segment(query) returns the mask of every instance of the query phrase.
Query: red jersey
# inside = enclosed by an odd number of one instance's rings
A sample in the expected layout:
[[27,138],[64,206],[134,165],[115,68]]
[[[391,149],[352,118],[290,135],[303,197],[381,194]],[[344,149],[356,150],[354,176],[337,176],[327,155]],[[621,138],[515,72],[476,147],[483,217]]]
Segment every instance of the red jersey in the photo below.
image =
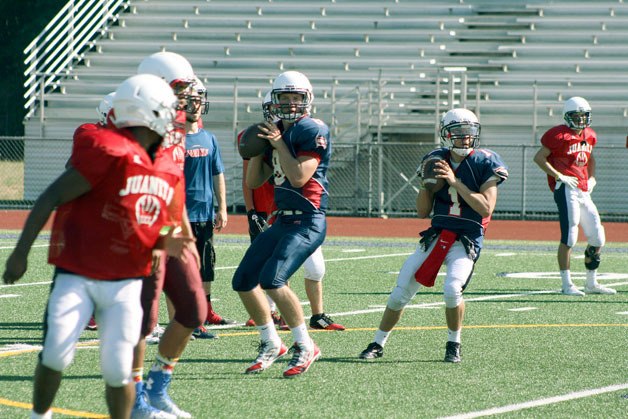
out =
[[[556,170],[565,175],[578,177],[578,187],[583,191],[588,191],[588,165],[592,150],[597,142],[596,133],[592,128],[588,127],[578,134],[566,125],[559,125],[552,128],[545,133],[541,140],[541,144],[550,150],[551,152],[547,160]],[[553,176],[548,176],[548,185],[553,192],[557,181]]]
[[183,175],[167,154],[159,150],[153,162],[142,146],[134,140],[130,131],[104,129],[86,130],[78,134],[73,146],[71,164],[93,187],[89,192],[59,207],[54,220],[49,253],[49,263],[77,274],[96,279],[109,280],[147,276],[151,269],[151,251],[158,239],[160,230],[166,223],[167,213],[166,209],[173,199],[177,185],[183,182]]
[[[265,212],[268,216],[277,209],[274,199],[274,186],[269,180],[260,187],[252,190],[253,194],[253,201],[254,209],[258,212]],[[239,146],[240,141],[243,134],[245,130],[242,130],[237,136],[237,145]]]
[[[185,145],[186,131],[185,127],[186,117],[186,112],[178,109],[175,120],[173,123],[174,127],[173,131],[168,134],[168,138],[164,142],[164,152],[168,154],[179,168],[183,171],[184,169],[186,150]],[[185,206],[185,183],[183,182],[175,189],[175,198],[173,204],[169,206],[168,210],[169,214],[170,224],[181,225],[183,211]]]

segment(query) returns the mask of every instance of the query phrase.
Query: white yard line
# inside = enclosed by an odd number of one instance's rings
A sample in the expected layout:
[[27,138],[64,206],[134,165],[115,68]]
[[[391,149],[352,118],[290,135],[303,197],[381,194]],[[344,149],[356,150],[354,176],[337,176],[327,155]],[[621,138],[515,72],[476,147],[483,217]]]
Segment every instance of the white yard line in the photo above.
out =
[[540,399],[493,408],[480,411],[466,413],[442,418],[443,419],[467,419],[493,415],[516,411],[547,405],[554,404],[566,401],[593,396],[625,389],[628,389],[628,383],[624,383],[595,389],[592,389],[569,393],[564,395]]

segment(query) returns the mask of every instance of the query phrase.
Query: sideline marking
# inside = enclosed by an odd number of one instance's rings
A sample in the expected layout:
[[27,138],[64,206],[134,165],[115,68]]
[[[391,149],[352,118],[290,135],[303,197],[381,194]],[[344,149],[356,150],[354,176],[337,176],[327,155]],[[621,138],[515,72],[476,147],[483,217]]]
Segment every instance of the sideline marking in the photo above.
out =
[[540,406],[553,404],[562,402],[616,391],[624,389],[628,389],[628,383],[624,383],[600,388],[568,393],[564,395],[540,399],[488,409],[480,411],[466,413],[442,418],[443,419],[467,419],[498,414],[517,411],[536,407]]
[[0,295],[0,298],[13,298],[18,297],[21,295],[13,294],[7,294],[5,295]]
[[515,253],[498,253],[494,255],[497,257],[505,257],[514,256],[517,254]]
[[524,311],[529,311],[538,309],[538,307],[519,307],[521,308],[517,308],[507,309],[507,311],[519,312]]
[[[55,413],[82,418],[99,419],[109,418],[109,415],[98,414],[89,412],[81,411],[70,410],[61,408],[57,408],[53,407],[51,410]],[[2,405],[30,410],[32,409],[32,404],[13,401],[8,399],[0,398],[0,405]]]

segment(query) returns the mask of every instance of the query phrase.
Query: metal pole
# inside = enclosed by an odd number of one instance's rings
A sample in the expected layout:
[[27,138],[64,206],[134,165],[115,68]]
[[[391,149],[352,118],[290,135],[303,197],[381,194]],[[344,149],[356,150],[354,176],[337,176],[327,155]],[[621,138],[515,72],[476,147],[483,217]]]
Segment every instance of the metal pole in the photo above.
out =
[[[238,78],[236,77],[234,81],[233,106],[232,120],[233,144],[233,151],[235,156],[239,156],[237,145],[238,123],[238,109],[237,105],[238,101]],[[234,163],[233,168],[233,174],[231,177],[233,180],[231,189],[232,193],[232,212],[236,212],[236,206],[235,191],[240,189],[237,183],[236,179],[241,178],[242,174],[240,170],[240,176],[238,176],[237,168],[241,166]]]
[[436,98],[435,114],[434,135],[434,144],[439,144],[440,142],[439,130],[440,120],[440,68],[438,68],[436,78],[436,94],[435,98]]
[[384,215],[384,210],[383,205],[384,201],[383,190],[383,165],[382,130],[384,106],[383,101],[382,71],[380,68],[378,79],[378,122],[377,133],[378,155],[378,211],[380,217]]
[[360,158],[360,143],[362,138],[361,129],[361,97],[360,88],[356,86],[356,92],[357,96],[356,101],[356,105],[357,109],[356,114],[356,124],[357,128],[356,131],[357,137],[355,143],[354,176],[354,186],[355,184],[354,195],[355,199],[353,201],[354,207],[353,211],[355,216],[357,215],[358,205],[358,194],[360,182],[360,166],[359,162]]
[[522,153],[522,165],[521,188],[521,198],[522,202],[521,217],[522,221],[526,216],[526,198],[527,178],[526,173],[527,151],[527,147],[524,145],[522,145],[523,150]]
[[538,88],[537,83],[538,82],[534,81],[533,86],[533,112],[532,135],[532,144],[536,144],[537,128],[538,121],[537,118],[537,110]]

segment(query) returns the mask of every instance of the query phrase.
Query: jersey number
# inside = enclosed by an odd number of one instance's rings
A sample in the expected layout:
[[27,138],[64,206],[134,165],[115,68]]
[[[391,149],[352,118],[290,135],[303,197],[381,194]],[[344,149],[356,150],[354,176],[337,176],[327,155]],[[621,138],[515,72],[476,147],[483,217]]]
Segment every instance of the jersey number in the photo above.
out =
[[449,209],[449,215],[455,216],[459,216],[461,215],[461,211],[459,198],[456,189],[450,186],[449,185],[448,192],[449,196],[452,204],[451,205]]

